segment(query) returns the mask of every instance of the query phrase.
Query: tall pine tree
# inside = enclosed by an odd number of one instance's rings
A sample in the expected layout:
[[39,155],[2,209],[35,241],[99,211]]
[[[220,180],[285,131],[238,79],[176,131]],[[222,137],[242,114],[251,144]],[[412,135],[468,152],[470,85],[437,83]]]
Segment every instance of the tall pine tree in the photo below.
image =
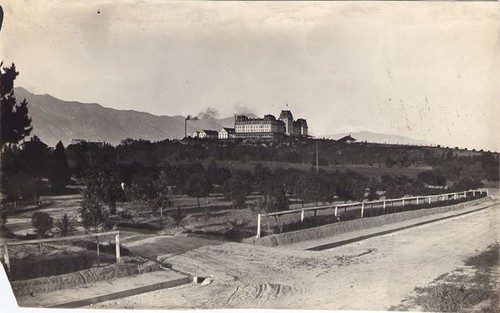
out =
[[66,155],[65,149],[61,141],[59,141],[54,151],[50,160],[50,164],[48,178],[51,185],[53,189],[58,190],[62,190],[69,182],[71,176]]
[[3,61],[0,65],[0,146],[2,147],[7,144],[16,144],[30,134],[32,130],[31,119],[28,115],[28,103],[25,98],[20,104],[16,104],[16,98],[14,94],[14,81],[20,72],[17,72],[14,63],[9,67],[3,67]]

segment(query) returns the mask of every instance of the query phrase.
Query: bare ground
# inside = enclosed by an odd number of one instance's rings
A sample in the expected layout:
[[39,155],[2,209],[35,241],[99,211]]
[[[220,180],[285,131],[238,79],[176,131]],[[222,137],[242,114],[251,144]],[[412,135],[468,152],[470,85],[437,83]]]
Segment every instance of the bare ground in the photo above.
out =
[[[495,206],[470,214],[445,220],[319,252],[279,249],[234,243],[198,247],[181,254],[174,253],[160,254],[158,259],[173,266],[174,270],[194,275],[209,276],[214,280],[211,284],[203,286],[193,284],[144,294],[104,303],[94,306],[98,308],[152,308],[173,309],[194,308],[209,309],[232,308],[284,308],[289,309],[386,310],[393,308],[414,292],[415,287],[425,288],[433,281],[463,266],[465,260],[478,254],[499,241],[500,205],[497,201]],[[498,265],[489,271],[493,286],[498,286]]]

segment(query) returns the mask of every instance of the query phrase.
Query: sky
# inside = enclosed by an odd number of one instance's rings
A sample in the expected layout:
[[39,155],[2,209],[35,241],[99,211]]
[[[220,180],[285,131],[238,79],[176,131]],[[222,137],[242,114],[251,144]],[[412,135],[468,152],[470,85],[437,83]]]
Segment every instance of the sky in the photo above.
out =
[[288,108],[296,118],[307,118],[310,132],[321,136],[344,132],[368,131],[400,135],[429,141],[446,146],[500,151],[500,77],[500,7],[496,2],[214,2],[7,0],[2,3],[5,15],[0,35],[0,56],[6,65],[15,62],[20,74],[15,84],[37,94],[50,94],[60,99],[98,103],[107,107],[148,112],[158,115],[195,115],[212,107],[221,118],[242,113],[279,115],[280,110]]

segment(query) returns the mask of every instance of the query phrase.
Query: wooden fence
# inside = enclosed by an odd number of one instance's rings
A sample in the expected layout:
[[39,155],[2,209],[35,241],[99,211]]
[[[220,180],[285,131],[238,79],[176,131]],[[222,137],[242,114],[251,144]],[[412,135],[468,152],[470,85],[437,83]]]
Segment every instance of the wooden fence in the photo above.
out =
[[349,208],[360,208],[360,218],[363,218],[365,210],[370,210],[375,204],[381,205],[384,210],[388,204],[394,205],[394,203],[400,203],[402,208],[403,206],[411,204],[422,204],[427,202],[429,205],[450,199],[457,200],[461,198],[467,198],[469,195],[474,197],[478,194],[486,193],[488,197],[488,190],[476,189],[478,190],[471,190],[458,192],[434,195],[420,196],[406,197],[394,199],[387,199],[372,201],[355,202],[344,204],[333,204],[324,206],[308,207],[262,214],[258,214],[257,219],[257,227],[256,238],[261,238],[261,231],[262,217],[279,216],[283,215],[300,213],[300,217],[301,221],[304,221],[306,211],[307,212],[314,212],[315,216],[317,211],[333,209],[335,216],[338,216],[338,210],[342,208],[346,210]]

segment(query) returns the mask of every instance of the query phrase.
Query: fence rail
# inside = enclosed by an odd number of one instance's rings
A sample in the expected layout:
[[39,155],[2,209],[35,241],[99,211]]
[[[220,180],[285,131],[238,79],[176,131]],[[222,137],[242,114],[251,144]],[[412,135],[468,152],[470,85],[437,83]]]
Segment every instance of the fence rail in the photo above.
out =
[[256,238],[261,238],[261,227],[262,217],[279,216],[283,215],[300,213],[301,221],[304,221],[305,213],[308,212],[313,211],[316,216],[316,211],[334,209],[334,215],[338,217],[338,209],[344,209],[358,207],[361,209],[360,218],[363,218],[365,210],[372,209],[374,204],[381,204],[384,210],[388,204],[401,203],[401,206],[410,205],[413,200],[418,206],[420,199],[422,204],[427,202],[429,205],[450,199],[457,200],[461,198],[466,198],[469,194],[474,197],[478,194],[486,193],[488,197],[488,190],[476,189],[477,190],[472,190],[457,192],[443,194],[420,196],[405,197],[401,198],[370,201],[356,202],[344,204],[334,204],[296,209],[274,212],[270,213],[258,214],[257,219],[257,229]]
[[[63,237],[54,238],[50,238],[30,240],[23,240],[7,242],[8,241],[1,242],[0,244],[3,248],[3,260],[5,264],[8,272],[10,269],[10,265],[8,247],[11,246],[17,246],[31,244],[38,244],[50,242],[54,242],[67,241],[79,239],[90,238],[98,238],[104,236],[115,235],[115,243],[116,263],[119,264],[121,260],[120,249],[120,236],[119,231],[111,231],[109,232],[95,233],[91,234],[79,235]],[[96,246],[97,255],[99,258],[99,245]]]

